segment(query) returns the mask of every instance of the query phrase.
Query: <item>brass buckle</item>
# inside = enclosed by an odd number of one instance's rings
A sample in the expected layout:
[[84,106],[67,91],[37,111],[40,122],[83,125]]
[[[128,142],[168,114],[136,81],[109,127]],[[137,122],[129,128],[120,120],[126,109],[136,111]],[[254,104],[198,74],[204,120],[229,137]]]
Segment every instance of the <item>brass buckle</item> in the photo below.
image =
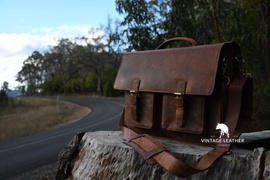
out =
[[136,96],[137,98],[138,94],[138,91],[132,90],[130,90],[129,93],[131,96]]

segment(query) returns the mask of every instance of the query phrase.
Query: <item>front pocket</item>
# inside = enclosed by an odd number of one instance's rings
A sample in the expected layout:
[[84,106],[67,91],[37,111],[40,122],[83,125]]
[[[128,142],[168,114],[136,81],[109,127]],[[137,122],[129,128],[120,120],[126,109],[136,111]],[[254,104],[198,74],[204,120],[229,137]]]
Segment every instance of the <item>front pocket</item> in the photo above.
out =
[[190,96],[184,95],[184,97],[172,95],[170,94],[165,94],[164,96],[163,94],[162,115],[162,121],[161,123],[162,129],[169,131],[173,131],[187,133],[192,133],[201,134],[203,130],[205,117],[204,116],[205,98],[200,96]]
[[154,94],[152,93],[142,93],[134,94],[126,92],[125,95],[125,114],[124,123],[129,127],[136,127],[140,128],[151,129],[153,126],[154,103]]

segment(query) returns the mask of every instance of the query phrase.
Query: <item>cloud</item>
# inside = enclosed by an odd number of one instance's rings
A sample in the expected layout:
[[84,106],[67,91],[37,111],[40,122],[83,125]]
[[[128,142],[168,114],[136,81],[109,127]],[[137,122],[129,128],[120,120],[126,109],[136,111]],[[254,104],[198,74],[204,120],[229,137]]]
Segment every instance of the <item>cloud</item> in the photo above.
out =
[[86,26],[68,26],[62,25],[64,26],[52,27],[45,27],[37,29],[32,30],[32,33],[37,33],[50,34],[57,35],[66,34],[66,35],[70,34],[74,35],[75,34],[81,35],[82,34],[86,34],[92,29],[96,27]]
[[[28,33],[0,33],[0,85],[5,81],[9,82],[11,89],[19,85],[19,83],[15,81],[16,74],[18,73],[22,66],[24,60],[35,50],[42,51],[47,50],[51,46],[56,45],[59,39],[64,38],[68,38],[75,39],[75,37],[85,36],[89,38],[92,38],[102,34],[102,32],[95,27],[87,26],[60,26],[56,27],[44,27],[39,29],[35,29]],[[89,33],[90,29],[95,29],[95,33]]]

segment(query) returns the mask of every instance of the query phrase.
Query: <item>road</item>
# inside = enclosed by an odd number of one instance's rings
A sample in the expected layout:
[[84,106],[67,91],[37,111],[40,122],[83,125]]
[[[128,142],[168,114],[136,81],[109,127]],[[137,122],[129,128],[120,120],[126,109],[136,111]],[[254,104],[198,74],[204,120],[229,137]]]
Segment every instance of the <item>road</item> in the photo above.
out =
[[90,107],[92,110],[92,112],[82,119],[73,123],[69,124],[30,136],[20,138],[10,141],[0,143],[0,179],[4,179],[30,170],[41,166],[47,164],[51,163],[56,162],[58,154],[61,150],[69,141],[76,133],[81,132],[87,131],[110,130],[118,130],[118,120],[120,119],[121,113],[123,107],[122,104],[123,104],[122,100],[114,99],[82,97],[83,98],[73,97],[66,97],[61,99],[84,106]]

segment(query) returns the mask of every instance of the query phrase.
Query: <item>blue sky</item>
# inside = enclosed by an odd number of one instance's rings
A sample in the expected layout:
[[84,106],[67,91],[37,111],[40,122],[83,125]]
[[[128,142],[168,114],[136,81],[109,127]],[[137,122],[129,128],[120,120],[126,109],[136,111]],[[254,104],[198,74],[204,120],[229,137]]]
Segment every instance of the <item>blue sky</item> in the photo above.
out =
[[100,27],[100,25],[107,25],[108,16],[113,19],[121,19],[115,9],[115,0],[0,0],[0,15],[1,19],[0,28],[0,86],[3,81],[8,81],[12,89],[19,84],[15,80],[16,73],[20,70],[23,61],[35,50],[45,49],[56,44],[58,39],[63,38],[72,38],[78,36],[88,36],[90,28]]

